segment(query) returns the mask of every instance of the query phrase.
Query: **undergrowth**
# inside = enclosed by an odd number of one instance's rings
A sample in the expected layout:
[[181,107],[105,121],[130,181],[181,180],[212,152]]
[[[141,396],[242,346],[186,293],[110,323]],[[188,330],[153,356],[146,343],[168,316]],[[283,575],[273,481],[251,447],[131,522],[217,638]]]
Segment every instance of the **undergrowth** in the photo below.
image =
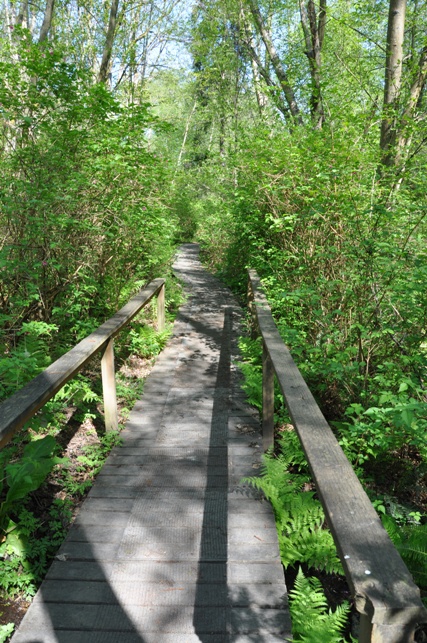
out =
[[[293,589],[289,593],[294,635],[294,640],[309,643],[337,643],[345,640],[343,631],[346,626],[350,607],[347,602],[338,606],[334,612],[327,609],[327,603],[320,580],[315,575],[320,573],[344,575],[332,536],[326,524],[323,509],[314,492],[307,465],[297,434],[290,426],[287,414],[283,407],[283,397],[275,394],[276,420],[284,429],[277,440],[275,451],[271,451],[264,456],[260,477],[245,478],[245,481],[263,492],[272,504],[275,515],[281,558],[284,567],[297,569],[301,565],[313,573],[314,577],[306,577],[300,567]],[[385,498],[371,493],[373,503],[382,519],[383,524],[420,588],[427,588],[427,524],[423,524],[424,517],[421,513],[405,507],[390,497]],[[240,347],[244,361],[241,367],[245,377],[243,387],[250,402],[261,410],[262,406],[262,387],[261,342],[257,339],[241,338]],[[358,473],[363,479],[363,470],[358,466],[364,459],[359,457],[354,463]],[[346,450],[351,452],[350,433],[346,432]],[[360,436],[356,435],[357,448],[360,455],[361,443]]]
[[290,469],[296,463],[291,450],[296,447],[295,441],[287,440],[285,435],[279,442],[281,453],[277,456],[270,454],[264,456],[260,477],[245,478],[244,481],[261,490],[272,505],[275,515],[282,563],[286,567],[304,563],[309,567],[329,573],[343,573],[342,566],[337,556],[332,534],[326,529],[324,512],[313,491],[303,490],[310,480],[308,473],[296,473]]
[[[260,477],[245,478],[244,481],[261,490],[272,505],[275,516],[281,560],[286,570],[290,567],[297,568],[301,565],[315,572],[325,572],[329,574],[344,574],[331,533],[326,527],[323,509],[314,492],[306,489],[310,484],[310,477],[307,472],[303,455],[294,431],[285,431],[279,441],[280,454],[276,455],[271,451],[264,456]],[[343,634],[350,608],[347,602],[338,606],[334,612],[327,609],[327,600],[323,592],[321,582],[315,577],[306,577],[300,568],[293,588],[289,594],[294,640],[309,643],[340,643],[345,640]]]
[[348,603],[337,606],[335,611],[330,610],[322,588],[321,582],[315,577],[306,577],[300,568],[293,589],[289,591],[290,603],[290,608],[292,620],[293,640],[308,643],[341,643],[345,640],[342,636],[342,632],[346,625],[350,610]]

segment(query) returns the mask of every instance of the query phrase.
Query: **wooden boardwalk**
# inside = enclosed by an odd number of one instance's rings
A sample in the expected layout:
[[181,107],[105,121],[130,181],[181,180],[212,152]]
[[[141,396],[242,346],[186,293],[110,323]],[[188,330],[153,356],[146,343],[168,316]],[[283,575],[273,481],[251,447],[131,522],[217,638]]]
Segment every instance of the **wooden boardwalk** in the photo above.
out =
[[123,445],[114,449],[99,476],[22,623],[12,639],[13,643],[247,643],[273,643],[290,637],[290,622],[286,601],[286,591],[271,508],[258,493],[240,484],[242,476],[257,474],[262,449],[257,413],[246,404],[239,385],[237,338],[242,313],[229,291],[199,265],[197,245],[182,245],[174,269],[184,283],[189,297],[175,322],[174,333],[147,380],[142,398],[136,405],[122,434]]

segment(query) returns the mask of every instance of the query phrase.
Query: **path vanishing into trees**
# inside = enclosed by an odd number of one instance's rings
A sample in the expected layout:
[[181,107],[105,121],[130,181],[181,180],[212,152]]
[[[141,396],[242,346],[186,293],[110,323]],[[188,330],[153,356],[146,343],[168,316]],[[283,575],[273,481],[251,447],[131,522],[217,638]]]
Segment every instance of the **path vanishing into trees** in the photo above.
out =
[[184,244],[179,251],[174,268],[188,295],[175,323],[173,335],[147,379],[141,400],[137,403],[122,434],[123,444],[112,451],[23,621],[12,639],[13,643],[179,643],[266,642],[282,641],[292,632],[272,510],[258,492],[240,483],[243,476],[253,476],[259,467],[262,450],[258,414],[245,401],[240,385],[237,339],[243,313],[230,291],[200,266],[197,244]]

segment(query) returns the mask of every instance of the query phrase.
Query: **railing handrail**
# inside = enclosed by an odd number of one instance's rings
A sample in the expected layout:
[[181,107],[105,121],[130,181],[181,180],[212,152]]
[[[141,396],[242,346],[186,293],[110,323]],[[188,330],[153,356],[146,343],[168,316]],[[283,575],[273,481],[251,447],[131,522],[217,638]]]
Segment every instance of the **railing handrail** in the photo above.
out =
[[402,643],[412,641],[417,624],[427,624],[427,612],[422,603],[419,589],[415,584],[405,564],[391,541],[361,484],[292,358],[277,329],[259,278],[255,270],[250,270],[248,294],[253,316],[263,340],[263,423],[264,449],[273,443],[274,372],[280,385],[290,416],[303,448],[331,531],[358,611],[361,615],[360,643]]
[[158,326],[161,330],[164,325],[164,279],[160,278],[154,280],[134,297],[112,317],[61,357],[0,405],[0,448],[6,444],[16,432],[74,376],[79,372],[95,353],[104,349],[102,368],[104,395],[104,401],[107,430],[117,428],[117,418],[114,376],[113,339],[154,296],[158,295]]

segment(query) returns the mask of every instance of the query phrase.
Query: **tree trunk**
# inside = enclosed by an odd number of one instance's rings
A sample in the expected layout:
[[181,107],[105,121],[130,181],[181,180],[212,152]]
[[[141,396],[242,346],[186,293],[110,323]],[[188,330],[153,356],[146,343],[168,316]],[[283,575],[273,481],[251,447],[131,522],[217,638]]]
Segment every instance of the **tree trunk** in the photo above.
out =
[[47,39],[52,23],[54,6],[55,0],[47,0],[45,12],[43,21],[40,32],[39,39],[39,43],[43,43]]
[[326,0],[321,0],[320,5],[319,20],[317,21],[315,4],[313,0],[308,0],[307,9],[305,5],[305,0],[300,0],[300,9],[301,21],[306,47],[305,53],[309,60],[312,88],[310,102],[312,120],[314,125],[315,129],[321,129],[324,121],[324,113],[321,89],[320,71],[322,62],[321,59],[321,50],[324,36],[326,17]]
[[181,164],[181,160],[184,153],[185,148],[189,130],[191,121],[192,118],[197,106],[197,100],[195,100],[191,111],[189,116],[187,120],[182,143],[178,157],[176,167],[176,172]]
[[396,161],[396,140],[398,112],[402,80],[403,56],[403,49],[406,7],[406,0],[390,0],[388,23],[385,77],[384,98],[383,114],[381,128],[380,146],[382,151],[381,164],[385,166],[393,166]]
[[22,26],[27,19],[28,9],[28,0],[22,0],[20,6],[18,15],[16,19],[16,23],[14,23],[18,26]]
[[268,87],[272,88],[272,93],[271,97],[277,109],[286,117],[288,116],[288,109],[286,105],[280,98],[280,90],[274,82],[267,68],[262,64],[259,51],[257,49],[247,16],[242,7],[241,12],[241,22],[244,33],[242,43],[250,57],[256,97],[260,116],[262,116],[263,111],[267,104],[267,95],[262,92],[261,83],[261,75]]
[[115,35],[117,23],[117,17],[119,2],[119,0],[112,0],[110,11],[108,28],[105,42],[101,64],[98,77],[98,82],[107,83],[109,74],[110,65],[111,63],[112,51]]
[[402,162],[409,149],[412,138],[412,133],[410,125],[411,121],[416,117],[416,111],[420,108],[422,96],[426,85],[427,77],[427,44],[421,52],[419,62],[411,86],[406,106],[404,110],[398,134],[396,138],[396,163]]
[[272,41],[271,35],[269,31],[266,27],[258,7],[254,0],[247,0],[256,25],[268,53],[276,75],[286,99],[290,112],[295,123],[299,125],[303,123],[300,111],[292,88],[289,82],[286,71],[279,57]]

